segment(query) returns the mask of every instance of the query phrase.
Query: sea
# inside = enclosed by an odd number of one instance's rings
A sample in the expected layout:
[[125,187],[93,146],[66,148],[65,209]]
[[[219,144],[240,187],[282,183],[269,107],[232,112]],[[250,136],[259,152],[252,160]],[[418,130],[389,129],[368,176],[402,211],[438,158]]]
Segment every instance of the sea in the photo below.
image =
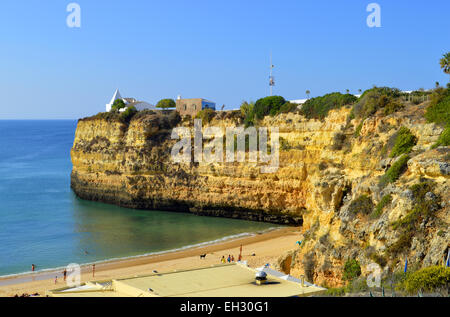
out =
[[275,225],[265,223],[223,218],[197,216],[185,213],[129,209],[106,204],[79,199],[70,189],[70,175],[72,167],[70,156],[77,120],[0,120],[0,277],[11,276],[30,272],[33,263],[38,271],[45,271],[62,268],[71,263],[84,264],[95,263],[113,259],[120,259],[167,252],[238,237],[251,235],[273,229]]

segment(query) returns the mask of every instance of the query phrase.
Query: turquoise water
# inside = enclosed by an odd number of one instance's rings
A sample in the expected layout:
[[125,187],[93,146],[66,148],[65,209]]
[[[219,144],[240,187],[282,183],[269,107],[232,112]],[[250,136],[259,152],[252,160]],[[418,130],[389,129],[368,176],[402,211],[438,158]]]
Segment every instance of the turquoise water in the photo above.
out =
[[70,263],[82,264],[115,258],[127,257],[175,249],[245,233],[261,231],[274,227],[270,224],[231,219],[193,216],[189,214],[127,209],[106,204],[84,201],[76,197],[70,189],[70,174],[71,170],[70,153],[77,121],[0,121],[0,276],[30,271],[31,264],[35,264],[37,270],[47,269],[65,266]]

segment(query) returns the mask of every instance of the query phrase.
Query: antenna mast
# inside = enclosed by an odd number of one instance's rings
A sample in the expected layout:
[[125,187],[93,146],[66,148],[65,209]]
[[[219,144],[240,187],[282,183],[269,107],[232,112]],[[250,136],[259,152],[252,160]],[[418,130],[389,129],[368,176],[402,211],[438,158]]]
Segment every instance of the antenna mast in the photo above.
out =
[[272,69],[273,71],[274,65],[272,63],[272,53],[270,53],[270,73],[269,80],[270,92],[270,96],[272,96],[272,91],[274,85],[275,87],[275,83],[274,78],[272,74]]

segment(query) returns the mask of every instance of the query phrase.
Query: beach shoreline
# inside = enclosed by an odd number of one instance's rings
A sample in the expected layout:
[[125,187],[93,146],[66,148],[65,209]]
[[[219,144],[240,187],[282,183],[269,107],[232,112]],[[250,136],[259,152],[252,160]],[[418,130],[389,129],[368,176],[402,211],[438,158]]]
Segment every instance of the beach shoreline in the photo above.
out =
[[[81,281],[103,280],[149,274],[156,270],[163,272],[219,264],[222,256],[234,255],[236,260],[239,253],[239,247],[243,246],[243,259],[252,267],[260,266],[266,263],[274,264],[279,256],[287,251],[297,248],[295,243],[298,239],[300,234],[300,227],[282,227],[259,233],[203,245],[156,254],[145,255],[128,258],[107,260],[95,263],[95,276],[92,276],[92,264],[81,265]],[[46,291],[64,286],[62,270],[51,270],[32,273],[26,273],[8,277],[0,277],[0,296],[9,296],[39,293],[40,296],[45,296]],[[200,259],[199,254],[206,254],[206,258]],[[57,275],[57,283],[54,282]]]

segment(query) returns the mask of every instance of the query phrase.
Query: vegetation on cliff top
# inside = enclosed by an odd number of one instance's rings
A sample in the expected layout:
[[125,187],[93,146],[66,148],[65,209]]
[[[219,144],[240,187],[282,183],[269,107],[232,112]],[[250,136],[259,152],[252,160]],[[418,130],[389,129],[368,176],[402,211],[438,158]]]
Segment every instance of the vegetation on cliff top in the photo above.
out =
[[253,125],[254,115],[254,107],[255,103],[253,102],[251,102],[243,101],[240,107],[240,111],[243,118],[244,118],[244,123],[246,128],[247,127]]
[[199,111],[195,117],[196,119],[200,119],[202,120],[202,124],[206,124],[208,123],[215,117],[216,113],[215,111],[209,108],[202,109],[204,110]]
[[119,117],[121,122],[125,123],[129,123],[132,117],[138,112],[134,106],[130,106],[132,107],[127,107],[126,110],[121,113],[120,112],[120,117]]
[[306,117],[310,119],[312,118],[317,119],[321,119],[325,118],[330,110],[339,108],[346,105],[349,105],[357,101],[358,98],[353,95],[349,94],[342,94],[338,92],[327,94],[326,95],[309,99],[302,105],[300,112],[302,114]]
[[279,96],[269,96],[257,100],[256,103],[252,102],[243,101],[240,107],[241,114],[244,121],[246,127],[255,125],[256,121],[263,119],[266,115],[275,116],[281,113],[286,113],[295,111],[297,109],[298,105],[287,102],[283,97]]
[[431,102],[429,106],[426,110],[425,117],[429,122],[433,122],[439,124],[446,125],[438,140],[433,146],[433,148],[440,146],[446,146],[450,145],[450,86],[445,89],[443,88],[439,88],[435,89],[433,93]]
[[354,104],[351,114],[351,118],[366,118],[376,113],[379,109],[383,109],[384,116],[395,112],[399,110],[403,107],[398,99],[401,95],[400,90],[396,88],[384,87],[375,87],[365,91],[360,97],[358,102]]
[[159,108],[165,109],[170,108],[174,108],[176,105],[175,101],[172,99],[162,99],[157,103],[156,107]]
[[443,55],[443,56],[439,61],[441,69],[443,70],[443,72],[450,75],[450,52],[448,52]]
[[264,118],[264,116],[269,115],[273,116],[277,114],[280,110],[282,106],[286,103],[286,101],[283,97],[279,96],[270,96],[258,99],[254,105],[253,110],[254,115],[255,119],[260,120]]
[[434,90],[430,104],[426,110],[425,117],[429,122],[433,122],[439,124],[450,125],[450,88],[445,89],[443,88],[438,88]]
[[116,99],[111,107],[111,110],[115,111],[119,111],[121,109],[126,107],[126,105],[122,99],[117,99],[117,101]]

